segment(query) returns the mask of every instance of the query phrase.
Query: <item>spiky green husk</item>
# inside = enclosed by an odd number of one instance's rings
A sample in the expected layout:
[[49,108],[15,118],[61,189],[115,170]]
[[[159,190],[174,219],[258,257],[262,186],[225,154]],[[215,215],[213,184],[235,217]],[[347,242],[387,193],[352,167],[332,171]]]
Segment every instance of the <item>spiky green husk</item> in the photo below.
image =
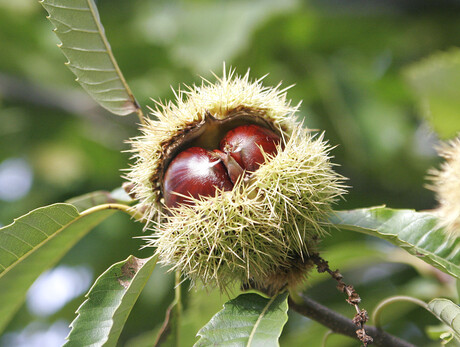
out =
[[237,108],[244,107],[256,111],[282,132],[290,133],[295,121],[294,115],[298,107],[292,107],[286,97],[286,89],[263,87],[261,80],[249,81],[249,72],[242,77],[235,76],[232,70],[227,75],[224,70],[224,76],[218,79],[216,85],[204,80],[201,86],[193,86],[177,93],[175,102],[169,102],[165,104],[157,103],[157,108],[151,112],[155,120],[146,119],[146,125],[141,127],[142,135],[131,141],[134,163],[126,178],[134,184],[132,191],[146,208],[146,219],[151,220],[158,220],[158,212],[163,208],[159,202],[161,195],[159,182],[155,180],[156,172],[164,159],[165,149],[175,138],[179,133],[203,120],[207,112],[217,119],[222,119]]
[[435,191],[439,206],[437,210],[439,214],[441,225],[444,226],[449,236],[453,238],[460,238],[460,137],[457,138],[447,143],[443,143],[438,150],[439,154],[446,160],[441,166],[441,170],[430,170],[430,178],[433,183],[429,188]]
[[330,147],[323,142],[322,136],[315,139],[299,125],[293,132],[282,151],[280,147],[277,156],[267,158],[267,162],[254,173],[249,183],[240,183],[231,191],[218,193],[215,197],[196,199],[194,206],[183,206],[172,210],[172,215],[156,225],[156,232],[149,239],[152,246],[156,246],[161,262],[172,265],[193,280],[200,279],[206,284],[214,284],[223,289],[234,281],[254,283],[256,287],[269,286],[281,287],[282,280],[277,284],[273,283],[278,274],[289,282],[294,282],[287,270],[295,267],[297,263],[307,262],[309,251],[315,250],[318,238],[324,234],[326,216],[331,212],[331,204],[344,193],[343,178],[333,171],[328,155]]
[[[231,282],[239,282],[274,293],[286,285],[294,286],[303,280],[307,271],[312,265],[308,258],[309,252],[316,251],[318,240],[325,232],[327,216],[332,212],[331,205],[339,197],[345,193],[344,178],[333,171],[329,156],[330,146],[325,143],[322,135],[315,137],[294,120],[297,107],[291,107],[284,90],[262,87],[260,79],[250,83],[248,74],[241,78],[230,73],[215,84],[205,83],[200,87],[191,87],[188,91],[179,93],[176,104],[159,105],[154,114],[158,121],[149,120],[142,130],[144,134],[132,142],[136,163],[127,176],[134,186],[134,191],[148,220],[147,227],[154,231],[153,235],[145,237],[149,246],[155,247],[160,261],[182,271],[192,281],[201,280],[204,284],[217,286],[224,291]],[[282,134],[283,140],[275,156],[269,157],[249,179],[236,184],[232,191],[218,192],[213,196],[194,200],[193,206],[185,205],[169,210],[162,205],[160,187],[156,174],[165,157],[165,147],[173,141],[178,134],[202,121],[207,111],[218,119],[223,119],[236,109],[242,107],[252,110],[267,120]]]

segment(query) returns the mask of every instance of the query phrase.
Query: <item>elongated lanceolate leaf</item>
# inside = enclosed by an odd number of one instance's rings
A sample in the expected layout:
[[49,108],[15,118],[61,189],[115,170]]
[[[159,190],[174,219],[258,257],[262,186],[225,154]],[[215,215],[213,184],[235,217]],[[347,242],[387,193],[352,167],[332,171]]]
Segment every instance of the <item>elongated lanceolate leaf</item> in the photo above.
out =
[[225,304],[224,309],[216,314],[197,334],[202,338],[194,345],[198,347],[209,346],[241,346],[254,347],[258,346],[265,347],[279,346],[278,340],[284,326],[288,319],[287,314],[288,307],[287,298],[287,293],[281,294],[273,298],[268,299],[256,294],[251,293],[249,294],[243,294]]
[[375,236],[386,240],[416,256],[444,272],[445,272],[460,279],[460,239],[453,240],[447,238],[442,228],[439,228],[437,218],[432,214],[425,212],[418,212],[411,210],[398,210],[382,207],[376,207],[372,208],[345,211],[338,211],[331,217],[330,221],[341,229],[351,230]]
[[71,325],[72,329],[68,337],[65,346],[69,347],[72,346],[78,347],[83,346],[116,346],[119,336],[132,308],[150,276],[156,264],[156,257],[141,259],[131,256],[125,260],[113,265],[98,278],[86,296],[87,300],[83,303],[77,311],[78,315]]
[[39,208],[17,219],[11,224],[0,229],[0,331],[5,327],[24,300],[28,289],[40,274],[52,266],[64,255],[85,235],[95,226],[100,223],[116,211],[110,210],[102,210],[91,213],[79,213],[75,207],[69,204],[61,203]]
[[77,80],[95,101],[108,110],[117,115],[127,115],[137,111],[139,107],[116,62],[105,34],[94,0],[41,0],[40,2],[49,14],[49,19],[55,26],[55,32],[62,42],[59,46],[68,60],[67,65],[76,76]]
[[441,321],[451,328],[457,340],[460,342],[460,308],[458,305],[447,299],[434,299],[428,303],[428,309]]

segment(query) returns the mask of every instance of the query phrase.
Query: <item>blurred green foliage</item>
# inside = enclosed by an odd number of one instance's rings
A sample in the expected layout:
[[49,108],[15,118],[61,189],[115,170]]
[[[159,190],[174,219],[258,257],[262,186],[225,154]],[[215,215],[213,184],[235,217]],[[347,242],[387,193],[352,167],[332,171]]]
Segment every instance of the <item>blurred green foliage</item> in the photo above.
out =
[[407,76],[409,81],[413,86],[416,92],[420,97],[421,111],[432,125],[441,138],[451,138],[456,136],[460,128],[460,119],[459,115],[460,105],[460,50],[457,48],[449,51],[435,54],[414,65],[407,69]]
[[[458,77],[458,59],[456,73],[432,71],[419,75],[411,67],[422,59],[460,45],[460,3],[456,1],[310,1],[290,0],[224,1],[196,0],[192,1],[100,0],[98,6],[112,48],[122,70],[140,104],[154,106],[150,98],[163,100],[174,97],[170,87],[176,88],[182,84],[202,83],[199,76],[214,80],[210,70],[221,75],[223,60],[242,74],[249,68],[254,79],[269,73],[265,85],[296,85],[288,92],[294,103],[304,101],[299,115],[309,128],[324,130],[331,144],[337,145],[333,152],[338,171],[349,177],[350,193],[336,208],[343,209],[384,204],[396,208],[430,209],[435,206],[432,193],[424,188],[426,170],[438,163],[433,147],[438,140],[418,105],[428,103],[448,112],[451,120],[458,116],[458,103],[448,104],[458,93],[459,87],[453,88],[451,97],[445,100],[442,77]],[[0,198],[0,224],[5,225],[31,209],[100,189],[111,190],[123,183],[121,170],[130,166],[127,139],[136,135],[136,116],[116,117],[105,112],[84,94],[67,68],[43,9],[37,2],[25,0],[0,0],[0,165],[12,159],[21,159],[33,176],[31,188],[26,195],[12,199]],[[357,234],[333,232],[322,244],[323,256],[344,273],[346,281],[355,285],[363,300],[363,305],[369,312],[383,298],[396,294],[413,295],[427,300],[435,296],[454,296],[449,280],[383,242]],[[113,263],[133,254],[139,257],[151,256],[152,249],[140,249],[143,241],[132,237],[142,235],[142,226],[116,214],[88,235],[62,260],[61,264],[89,266],[95,278]],[[120,340],[120,346],[138,347],[151,345],[172,299],[173,278],[164,268],[158,266],[133,310]],[[227,297],[209,289],[187,290],[185,283],[186,308],[182,345],[191,346],[196,332],[218,310]],[[415,307],[402,305],[385,313],[385,329],[420,346],[430,345],[423,328],[428,324],[437,324],[435,318]],[[79,297],[72,300],[56,313],[45,316],[35,315],[25,304],[0,341],[0,346],[8,346],[12,332],[19,333],[33,322],[42,322],[42,330],[61,320],[70,322],[83,298]],[[293,312],[281,338],[281,346],[319,346],[327,329]],[[306,294],[351,318],[353,313],[330,279],[313,273]],[[355,346],[355,342],[345,337],[331,336],[327,346]]]

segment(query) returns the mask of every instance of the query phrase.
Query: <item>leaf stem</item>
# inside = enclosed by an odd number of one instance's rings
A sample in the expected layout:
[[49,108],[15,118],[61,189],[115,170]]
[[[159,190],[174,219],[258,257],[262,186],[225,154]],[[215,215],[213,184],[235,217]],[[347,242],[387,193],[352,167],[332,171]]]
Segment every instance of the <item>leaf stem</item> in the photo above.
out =
[[128,214],[133,218],[139,221],[141,221],[144,217],[144,215],[133,207],[126,205],[122,204],[110,203],[108,204],[104,204],[92,207],[84,211],[79,215],[83,216],[88,215],[95,212],[103,210],[113,209],[115,210],[119,210]]
[[413,297],[405,296],[395,296],[386,299],[380,302],[374,310],[372,317],[372,319],[376,327],[379,328],[381,327],[381,314],[384,309],[390,305],[396,302],[402,302],[400,301],[410,302],[420,306],[425,309],[428,310],[428,305],[423,301]]
[[179,331],[181,324],[182,305],[181,284],[181,272],[180,270],[176,270],[175,275],[175,296],[174,303],[176,306],[176,332],[177,336],[176,340],[179,346]]
[[324,335],[322,340],[321,347],[326,347],[326,344],[329,337],[333,334],[335,333],[331,330],[328,330]]

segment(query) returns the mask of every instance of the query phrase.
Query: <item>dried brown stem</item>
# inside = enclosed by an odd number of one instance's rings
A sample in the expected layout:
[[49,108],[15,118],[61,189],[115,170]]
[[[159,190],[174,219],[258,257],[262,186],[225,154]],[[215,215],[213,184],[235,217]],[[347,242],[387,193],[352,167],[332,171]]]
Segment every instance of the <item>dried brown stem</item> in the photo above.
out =
[[362,342],[364,347],[366,347],[373,342],[373,338],[367,334],[365,328],[364,330],[364,325],[369,319],[367,311],[359,308],[359,304],[362,300],[352,285],[348,285],[342,280],[343,278],[338,269],[334,271],[330,269],[327,261],[320,257],[318,253],[314,253],[310,258],[315,264],[319,273],[325,272],[329,273],[331,277],[337,281],[337,289],[344,293],[348,296],[347,302],[355,308],[356,313],[352,321],[355,325],[357,327],[356,331],[356,335],[361,342]]
[[[298,294],[295,302],[290,295],[289,300],[289,306],[298,313],[315,321],[329,328],[332,332],[356,338],[356,326],[353,321],[326,307],[309,298],[302,294]],[[373,344],[378,347],[417,347],[412,344],[375,327],[371,326],[366,326],[366,333],[373,337]]]

